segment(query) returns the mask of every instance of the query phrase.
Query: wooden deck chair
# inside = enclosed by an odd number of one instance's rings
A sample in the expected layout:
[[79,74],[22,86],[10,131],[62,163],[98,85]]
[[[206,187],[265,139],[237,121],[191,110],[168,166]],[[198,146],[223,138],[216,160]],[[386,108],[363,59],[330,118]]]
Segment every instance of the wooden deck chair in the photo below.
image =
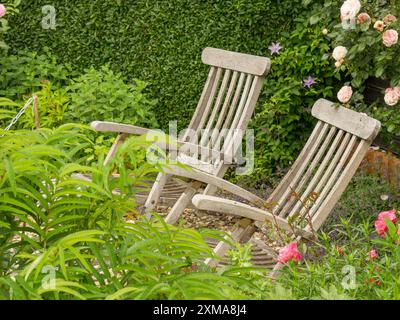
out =
[[[245,190],[228,191],[250,202],[252,205],[208,195],[196,195],[192,200],[195,207],[202,210],[213,211],[244,217],[236,226],[231,236],[237,241],[242,242],[252,240],[254,244],[260,246],[268,256],[265,265],[276,269],[281,268],[276,259],[277,253],[262,242],[251,238],[256,229],[255,225],[268,221],[295,235],[294,239],[308,238],[313,236],[313,232],[319,229],[324,222],[344,191],[359,166],[372,142],[380,130],[380,122],[363,114],[337,105],[321,98],[313,105],[312,114],[318,121],[312,133],[300,154],[289,171],[266,202],[252,194],[251,198]],[[219,256],[224,256],[229,247],[225,242],[220,242],[213,251]],[[209,259],[207,263],[213,266],[217,265],[218,261]],[[289,217],[295,220],[289,224]]]
[[[235,161],[228,162],[223,159],[232,159],[240,147],[244,132],[252,115],[262,87],[264,79],[270,69],[270,62],[268,58],[233,52],[212,48],[205,48],[202,53],[202,62],[210,66],[208,77],[193,117],[184,135],[180,140],[176,160],[191,167],[190,172],[177,166],[172,166],[165,172],[159,174],[154,183],[145,203],[145,213],[150,215],[159,200],[167,181],[174,175],[189,178],[189,182],[184,183],[185,187],[166,218],[167,223],[175,223],[187,205],[191,205],[191,199],[198,192],[211,195],[217,189],[209,184],[204,190],[200,187],[210,182],[212,177],[222,178],[230,166],[235,165]],[[129,125],[106,122],[94,121],[91,125],[96,131],[115,132],[120,134],[107,156],[106,162],[113,156],[119,144],[130,134],[137,134],[141,135],[151,133],[152,130]],[[224,184],[223,179],[218,179],[219,183]],[[226,132],[235,133],[230,135],[226,136]]]

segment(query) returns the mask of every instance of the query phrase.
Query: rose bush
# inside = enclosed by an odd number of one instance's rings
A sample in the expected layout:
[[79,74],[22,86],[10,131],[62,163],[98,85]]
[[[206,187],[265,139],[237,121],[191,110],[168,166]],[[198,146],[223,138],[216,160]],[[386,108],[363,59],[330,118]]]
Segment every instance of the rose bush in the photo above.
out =
[[362,112],[368,113],[382,122],[382,129],[380,135],[381,142],[388,148],[395,152],[400,151],[398,140],[400,136],[400,64],[399,60],[400,54],[400,45],[399,40],[400,22],[398,18],[399,13],[398,8],[390,3],[383,3],[376,1],[359,0],[339,2],[341,20],[337,19],[333,31],[329,34],[335,48],[332,52],[332,59],[338,73],[344,78],[345,86],[351,86],[353,91],[350,100],[346,99],[350,96],[343,91],[337,94],[340,103],[348,103],[350,107]]

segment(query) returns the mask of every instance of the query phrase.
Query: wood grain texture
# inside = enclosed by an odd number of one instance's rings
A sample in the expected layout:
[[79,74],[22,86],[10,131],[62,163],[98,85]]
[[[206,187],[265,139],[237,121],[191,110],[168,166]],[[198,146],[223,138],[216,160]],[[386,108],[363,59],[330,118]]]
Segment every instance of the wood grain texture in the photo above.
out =
[[314,105],[312,109],[312,115],[316,118],[332,125],[345,131],[355,135],[360,138],[365,140],[372,141],[377,135],[381,127],[381,123],[377,120],[366,115],[341,106],[336,106],[333,102],[323,99],[319,99]]
[[269,58],[240,53],[228,51],[225,50],[207,47],[203,51],[202,55],[202,59],[203,63],[209,65],[241,72],[252,74],[258,76],[265,76],[269,72],[271,65],[270,59]]

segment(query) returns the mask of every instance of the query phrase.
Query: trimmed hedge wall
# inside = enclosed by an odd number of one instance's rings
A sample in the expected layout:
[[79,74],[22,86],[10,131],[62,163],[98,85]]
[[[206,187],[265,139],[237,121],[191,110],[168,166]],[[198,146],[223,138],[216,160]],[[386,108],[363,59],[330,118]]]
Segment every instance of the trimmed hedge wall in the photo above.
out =
[[[268,55],[267,48],[271,41],[277,40],[280,33],[290,30],[294,18],[302,9],[301,0],[221,0],[217,1],[195,0],[93,0],[89,1],[77,0],[58,0],[52,4],[47,0],[25,0],[20,7],[21,13],[12,19],[7,41],[13,52],[23,49],[35,50],[41,53],[48,50],[57,56],[60,63],[71,63],[76,70],[81,71],[90,66],[98,68],[108,62],[113,70],[122,72],[128,80],[138,78],[149,82],[152,96],[158,99],[157,117],[162,127],[166,127],[169,120],[178,119],[180,128],[187,124],[194,109],[205,81],[207,68],[199,61],[203,47],[210,46],[259,55]],[[41,28],[42,6],[53,4],[57,11],[56,30],[45,30]]]

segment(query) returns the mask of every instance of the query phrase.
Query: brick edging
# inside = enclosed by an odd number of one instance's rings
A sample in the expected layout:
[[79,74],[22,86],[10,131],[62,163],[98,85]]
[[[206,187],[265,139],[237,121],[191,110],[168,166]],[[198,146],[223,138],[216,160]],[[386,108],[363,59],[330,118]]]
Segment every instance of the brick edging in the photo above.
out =
[[386,152],[382,150],[379,150],[375,147],[371,147],[368,151],[360,166],[359,170],[365,173],[370,174],[377,174],[385,179],[395,187],[400,189],[400,159],[394,155]]

